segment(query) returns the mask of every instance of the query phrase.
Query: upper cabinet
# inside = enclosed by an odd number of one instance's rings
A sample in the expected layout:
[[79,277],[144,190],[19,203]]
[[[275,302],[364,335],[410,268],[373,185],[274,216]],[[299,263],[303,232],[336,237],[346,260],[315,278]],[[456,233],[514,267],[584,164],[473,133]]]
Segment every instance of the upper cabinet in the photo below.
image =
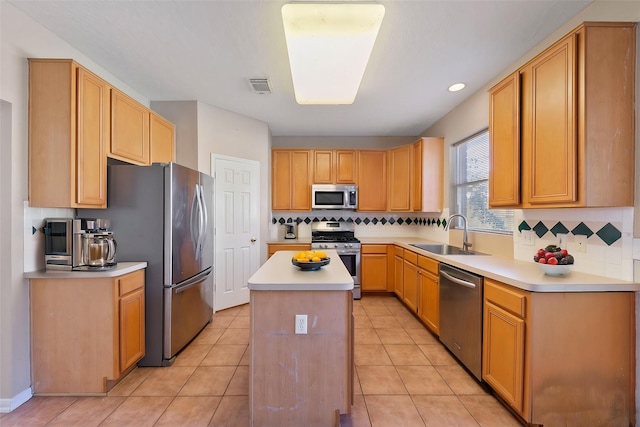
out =
[[444,164],[444,138],[424,137],[414,143],[412,153],[413,159],[411,171],[411,210],[425,212],[441,212],[443,208]]
[[357,176],[357,159],[355,150],[332,150],[313,150],[313,184],[355,184]]
[[634,23],[613,23],[599,22],[583,24],[540,54],[490,90],[490,206],[531,208],[632,206],[634,193],[634,129],[635,27]]
[[153,111],[150,114],[150,130],[149,134],[150,144],[150,163],[167,163],[175,161],[175,147],[174,143],[175,137],[175,125],[165,119]]
[[358,155],[358,211],[386,211],[387,207],[387,160],[388,154],[386,150],[359,150]]
[[112,89],[111,98],[111,140],[109,156],[121,160],[134,164],[145,165],[150,165],[149,125],[150,121],[150,112],[142,105],[125,94],[115,89]]
[[72,208],[106,208],[106,151],[110,138],[110,113],[109,84],[71,60],[47,59],[29,59],[29,206]]
[[311,185],[310,181],[311,173],[311,166],[312,150],[285,149],[272,149],[272,210],[283,210],[306,211],[311,210]]
[[389,203],[388,208],[389,211],[407,211],[411,210],[411,201],[412,195],[411,188],[412,184],[413,152],[413,145],[403,145],[389,150],[389,192],[388,199]]
[[150,161],[173,162],[174,126],[70,59],[29,59],[29,205],[34,207],[85,208],[107,208],[106,194],[107,156],[134,164],[149,165]]

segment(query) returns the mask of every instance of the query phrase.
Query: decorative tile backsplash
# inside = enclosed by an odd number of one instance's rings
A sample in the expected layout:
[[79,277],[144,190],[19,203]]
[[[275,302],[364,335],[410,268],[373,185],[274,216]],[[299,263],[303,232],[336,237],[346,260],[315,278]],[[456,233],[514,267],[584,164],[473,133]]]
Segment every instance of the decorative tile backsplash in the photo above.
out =
[[[590,227],[583,222],[574,226],[570,223],[566,223],[571,229],[561,222],[556,222],[551,228],[542,221],[538,221],[532,228],[527,221],[522,221],[517,228],[521,234],[523,230],[533,230],[540,239],[544,238],[547,233],[551,233],[554,237],[558,234],[562,234],[583,235],[589,238],[595,234],[601,241],[610,246],[620,240],[622,236],[620,229],[622,224],[615,225],[609,222],[600,227],[598,224],[594,224]],[[592,228],[597,228],[601,227],[594,234]]]
[[376,225],[380,224],[385,225],[414,225],[440,227],[444,228],[447,223],[446,219],[432,216],[427,217],[390,215],[380,215],[362,214],[362,216],[352,215],[330,215],[315,215],[311,214],[309,215],[281,216],[272,215],[272,224],[283,224],[287,223],[308,224],[312,222],[328,221],[347,222],[352,222],[358,225]]

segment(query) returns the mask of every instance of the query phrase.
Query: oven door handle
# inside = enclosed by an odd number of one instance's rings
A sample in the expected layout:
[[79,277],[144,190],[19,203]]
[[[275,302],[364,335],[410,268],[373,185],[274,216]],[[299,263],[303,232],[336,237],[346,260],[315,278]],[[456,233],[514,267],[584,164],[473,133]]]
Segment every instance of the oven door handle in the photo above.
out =
[[476,288],[476,284],[463,280],[459,279],[448,274],[446,272],[440,271],[440,275],[452,282],[459,285],[474,289]]

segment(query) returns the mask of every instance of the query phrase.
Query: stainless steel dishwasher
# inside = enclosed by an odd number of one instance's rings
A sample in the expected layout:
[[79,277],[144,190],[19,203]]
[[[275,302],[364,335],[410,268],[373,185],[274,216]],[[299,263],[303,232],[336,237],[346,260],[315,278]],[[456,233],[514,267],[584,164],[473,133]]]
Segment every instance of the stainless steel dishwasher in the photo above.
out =
[[440,264],[440,340],[467,368],[478,380],[482,382],[482,359],[483,277],[445,264]]

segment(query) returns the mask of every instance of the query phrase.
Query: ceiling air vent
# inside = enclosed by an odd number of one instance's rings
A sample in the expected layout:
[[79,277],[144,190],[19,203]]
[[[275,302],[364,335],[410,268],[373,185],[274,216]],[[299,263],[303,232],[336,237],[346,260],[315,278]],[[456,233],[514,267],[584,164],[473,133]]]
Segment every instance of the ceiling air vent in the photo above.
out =
[[271,90],[268,79],[264,78],[266,79],[249,79],[249,82],[251,86],[253,92],[259,94],[270,94]]

